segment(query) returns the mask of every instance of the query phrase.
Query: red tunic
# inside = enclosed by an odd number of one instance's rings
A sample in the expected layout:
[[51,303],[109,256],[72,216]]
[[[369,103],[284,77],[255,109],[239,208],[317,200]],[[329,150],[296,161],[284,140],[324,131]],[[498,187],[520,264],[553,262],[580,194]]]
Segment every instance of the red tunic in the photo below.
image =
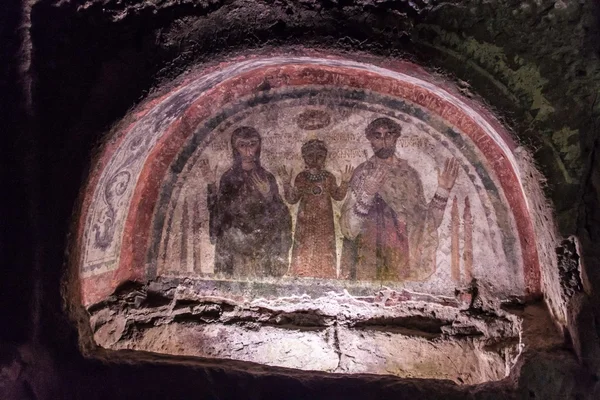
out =
[[297,175],[292,190],[286,190],[285,197],[290,204],[294,204],[300,201],[295,228],[290,274],[302,277],[337,278],[336,267],[337,263],[336,256],[336,240],[331,199],[342,201],[346,194],[348,185],[345,181],[338,187],[335,176],[327,171],[323,170],[314,175],[305,170]]

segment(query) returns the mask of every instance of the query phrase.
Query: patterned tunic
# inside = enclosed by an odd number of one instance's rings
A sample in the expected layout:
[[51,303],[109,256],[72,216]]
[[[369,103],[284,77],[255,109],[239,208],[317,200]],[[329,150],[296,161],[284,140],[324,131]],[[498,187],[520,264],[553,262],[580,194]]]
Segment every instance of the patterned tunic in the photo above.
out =
[[333,214],[331,199],[339,201],[345,197],[348,186],[345,182],[338,186],[334,175],[322,169],[319,173],[313,175],[307,171],[300,172],[295,179],[293,190],[286,190],[285,197],[289,203],[294,204],[300,201],[296,222],[290,271],[292,275],[304,277],[337,278],[336,267],[337,263]]

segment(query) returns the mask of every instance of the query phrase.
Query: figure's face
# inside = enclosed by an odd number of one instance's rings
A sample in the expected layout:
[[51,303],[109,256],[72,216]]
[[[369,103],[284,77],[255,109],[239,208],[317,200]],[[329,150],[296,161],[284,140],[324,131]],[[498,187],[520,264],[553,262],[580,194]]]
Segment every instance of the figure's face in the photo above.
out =
[[322,152],[313,152],[304,155],[304,160],[307,168],[312,169],[321,169],[324,167],[326,156],[326,154]]
[[386,159],[394,155],[396,148],[396,143],[399,136],[385,127],[379,127],[370,135],[369,140],[376,156],[383,159]]
[[258,138],[239,138],[235,140],[235,147],[236,151],[240,154],[242,162],[242,169],[249,170],[253,169],[257,160],[257,156],[260,145],[260,142]]

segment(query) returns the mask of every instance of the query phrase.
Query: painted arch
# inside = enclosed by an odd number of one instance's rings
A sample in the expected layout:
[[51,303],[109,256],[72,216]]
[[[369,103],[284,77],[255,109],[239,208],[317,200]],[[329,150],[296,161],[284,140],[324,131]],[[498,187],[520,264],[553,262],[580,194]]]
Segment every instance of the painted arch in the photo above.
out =
[[[397,62],[392,65],[378,65],[328,56],[280,56],[239,59],[187,77],[177,88],[142,105],[131,120],[106,145],[88,182],[78,233],[83,304],[91,305],[107,297],[122,283],[130,280],[144,282],[163,277],[193,279],[201,286],[228,293],[237,287],[242,295],[265,296],[253,283],[265,283],[274,295],[314,293],[315,286],[363,295],[383,286],[450,297],[456,287],[465,286],[472,277],[487,284],[500,299],[540,294],[540,271],[534,223],[515,153],[516,146],[504,128],[479,104],[460,95],[452,86],[409,63]],[[298,173],[303,170],[302,145],[311,140],[321,140],[328,148],[325,168],[339,185],[346,164],[359,170],[374,157],[364,129],[375,119],[388,118],[403,128],[396,145],[396,157],[406,163],[406,169],[421,186],[424,203],[430,205],[438,193],[438,176],[448,158],[456,159],[459,167],[456,181],[444,198],[439,221],[432,232],[437,236],[431,269],[401,278],[363,279],[343,276],[342,253],[346,238],[341,217],[353,190],[352,181],[341,200],[331,200],[334,223],[331,236],[335,246],[335,271],[325,278],[298,275],[290,268],[278,276],[244,276],[224,277],[214,272],[215,247],[209,233],[208,189],[202,173],[202,165],[217,166],[217,175],[223,176],[232,168],[231,134],[239,127],[252,127],[261,134],[261,165],[274,177],[278,193],[290,214],[292,243],[298,228],[299,205],[286,201],[282,180],[275,172],[284,164]],[[285,262],[293,264],[293,242]]]

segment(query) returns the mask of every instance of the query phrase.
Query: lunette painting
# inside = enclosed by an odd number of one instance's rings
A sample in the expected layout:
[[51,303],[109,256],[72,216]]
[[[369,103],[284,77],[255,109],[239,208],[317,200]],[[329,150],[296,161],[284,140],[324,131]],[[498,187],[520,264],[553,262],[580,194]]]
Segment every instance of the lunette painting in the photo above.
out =
[[221,291],[243,292],[252,296],[274,294],[273,284],[280,288],[277,294],[301,294],[317,282],[322,291],[341,287],[356,295],[381,287],[402,288],[442,295],[452,295],[456,287],[468,284],[473,278],[487,281],[498,294],[523,290],[522,259],[514,221],[493,172],[475,146],[440,118],[409,102],[365,91],[310,88],[290,88],[244,98],[199,128],[180,153],[163,184],[146,263],[151,276],[193,278],[201,282],[212,282]]

